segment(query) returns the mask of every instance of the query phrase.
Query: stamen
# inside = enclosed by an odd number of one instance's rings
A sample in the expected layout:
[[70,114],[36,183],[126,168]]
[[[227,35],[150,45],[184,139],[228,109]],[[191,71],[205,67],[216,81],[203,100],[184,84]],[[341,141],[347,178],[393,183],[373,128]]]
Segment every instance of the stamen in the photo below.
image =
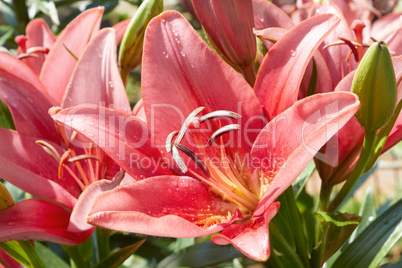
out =
[[225,117],[228,117],[234,119],[240,119],[241,117],[242,116],[238,114],[230,111],[223,110],[220,110],[216,111],[209,113],[205,115],[200,118],[201,122],[204,122],[208,120],[213,119]]
[[39,56],[35,54],[28,53],[24,53],[17,56],[18,59],[22,59],[30,57],[38,58]]
[[206,176],[210,176],[210,174],[207,167],[203,161],[199,158],[197,154],[193,152],[188,148],[186,146],[179,144],[175,144],[176,147],[181,151],[191,158],[194,162],[203,172]]
[[169,134],[166,140],[166,150],[169,154],[171,152],[173,144],[172,145],[172,140],[174,136],[179,132],[177,131],[173,131],[173,132]]
[[41,146],[45,152],[52,156],[57,162],[60,162],[60,156],[56,149],[52,145],[45,141],[41,140],[38,140],[34,142]]
[[72,158],[70,158],[65,162],[70,163],[72,163],[77,161],[90,159],[94,159],[100,162],[101,160],[97,157],[95,155],[85,154],[84,155],[80,155]]
[[183,124],[180,130],[175,142],[178,143],[180,143],[186,132],[188,128],[187,126],[201,111],[205,109],[205,107],[200,107],[191,112],[190,114],[186,119]]
[[355,45],[355,42],[353,42],[345,38],[339,37],[337,38],[341,40],[346,43],[345,44],[349,46],[349,47],[352,51],[354,55],[355,61],[358,62],[359,60],[359,56],[358,52],[356,48],[356,46],[359,46],[360,48],[361,45],[357,43],[359,45]]
[[188,169],[184,162],[180,156],[175,143],[174,145],[173,143],[172,150],[172,156],[175,161],[178,165],[180,169],[183,173],[185,173],[189,170]]
[[224,134],[234,130],[236,130],[240,129],[240,125],[236,124],[231,124],[220,128],[212,134],[212,135],[208,141],[206,145],[206,147],[210,147],[215,141],[218,138]]
[[68,161],[69,155],[69,151],[65,151],[61,157],[59,163],[58,174],[58,178],[61,179],[63,175],[63,168],[64,164]]

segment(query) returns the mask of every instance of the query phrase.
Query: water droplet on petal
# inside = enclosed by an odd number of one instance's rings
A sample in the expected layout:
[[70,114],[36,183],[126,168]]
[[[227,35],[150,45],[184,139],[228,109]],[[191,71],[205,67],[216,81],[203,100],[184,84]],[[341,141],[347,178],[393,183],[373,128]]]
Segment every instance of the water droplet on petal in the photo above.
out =
[[15,222],[11,221],[7,223],[9,224],[7,225],[11,226],[15,226],[17,224]]
[[177,186],[178,183],[176,182],[178,181],[172,180],[171,183],[173,186]]
[[291,56],[294,57],[298,54],[297,53],[295,50],[291,50]]
[[191,63],[191,68],[195,69],[193,68],[195,68],[193,63],[192,65]]
[[181,54],[184,58],[186,55],[182,50]]

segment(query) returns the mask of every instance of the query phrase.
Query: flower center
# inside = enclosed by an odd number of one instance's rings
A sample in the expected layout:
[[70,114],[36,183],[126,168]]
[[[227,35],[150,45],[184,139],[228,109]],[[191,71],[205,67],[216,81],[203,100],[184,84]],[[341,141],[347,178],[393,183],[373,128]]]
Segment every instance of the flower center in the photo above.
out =
[[[166,141],[166,148],[167,152],[171,153],[173,158],[182,172],[185,173],[189,172],[195,177],[208,185],[212,190],[223,198],[231,201],[243,207],[243,211],[254,211],[258,204],[259,200],[255,194],[250,190],[246,181],[247,179],[245,175],[248,172],[242,172],[238,168],[231,154],[229,156],[224,145],[222,136],[227,133],[240,129],[240,125],[236,124],[230,124],[219,128],[212,134],[206,144],[202,144],[200,135],[194,134],[192,136],[197,146],[198,153],[192,151],[181,143],[183,138],[189,129],[196,129],[200,128],[201,124],[209,120],[215,119],[219,120],[219,126],[221,126],[221,118],[239,119],[241,116],[233,112],[224,110],[212,112],[200,117],[196,117],[205,107],[199,107],[192,112],[187,118],[179,131],[175,131],[169,134]],[[179,151],[187,155],[202,171],[202,175],[187,166],[180,155]],[[220,145],[218,150],[209,151],[211,146],[220,138]]]

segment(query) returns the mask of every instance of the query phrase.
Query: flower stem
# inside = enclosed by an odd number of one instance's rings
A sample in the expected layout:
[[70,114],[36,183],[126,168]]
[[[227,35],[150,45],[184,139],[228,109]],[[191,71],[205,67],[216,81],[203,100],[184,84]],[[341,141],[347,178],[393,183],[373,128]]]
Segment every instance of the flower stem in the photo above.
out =
[[330,198],[330,197],[332,190],[333,187],[331,185],[327,184],[326,184],[323,180],[321,184],[320,199],[320,209],[324,211],[327,209]]
[[331,212],[336,210],[341,204],[345,199],[363,173],[370,158],[375,141],[376,131],[366,130],[364,139],[363,143],[363,147],[359,158],[356,164],[355,168],[348,178],[338,194],[329,206],[327,211]]
[[322,267],[321,266],[321,261],[324,251],[328,226],[328,223],[326,222],[321,223],[318,219],[316,219],[315,230],[315,238],[316,238],[313,250],[311,256],[311,267],[316,268]]

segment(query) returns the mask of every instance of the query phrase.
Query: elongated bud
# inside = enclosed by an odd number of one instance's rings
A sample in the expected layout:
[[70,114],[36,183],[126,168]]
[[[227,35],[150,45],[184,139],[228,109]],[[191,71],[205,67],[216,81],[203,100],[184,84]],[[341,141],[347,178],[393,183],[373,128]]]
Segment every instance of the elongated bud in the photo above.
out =
[[141,63],[142,56],[144,35],[146,27],[151,19],[156,16],[160,14],[163,10],[163,0],[145,0],[140,6],[136,12],[131,20],[123,37],[120,48],[119,55],[119,62],[120,74],[124,83],[126,84],[129,72]]
[[388,122],[392,115],[396,104],[397,92],[395,74],[389,51],[386,45],[383,41],[379,41],[370,46],[359,65],[352,84],[352,92],[358,95],[361,103],[361,107],[356,114],[356,118],[363,127],[368,130],[377,130],[383,127]]
[[251,0],[193,0],[192,3],[198,18],[204,29],[209,39],[213,44],[215,49],[228,63],[241,71],[249,83],[253,85],[255,79],[254,68],[253,64],[256,56],[256,39],[253,33],[254,21],[253,9]]
[[8,191],[6,187],[0,182],[0,210],[3,210],[8,208],[14,205],[14,201],[11,195]]

